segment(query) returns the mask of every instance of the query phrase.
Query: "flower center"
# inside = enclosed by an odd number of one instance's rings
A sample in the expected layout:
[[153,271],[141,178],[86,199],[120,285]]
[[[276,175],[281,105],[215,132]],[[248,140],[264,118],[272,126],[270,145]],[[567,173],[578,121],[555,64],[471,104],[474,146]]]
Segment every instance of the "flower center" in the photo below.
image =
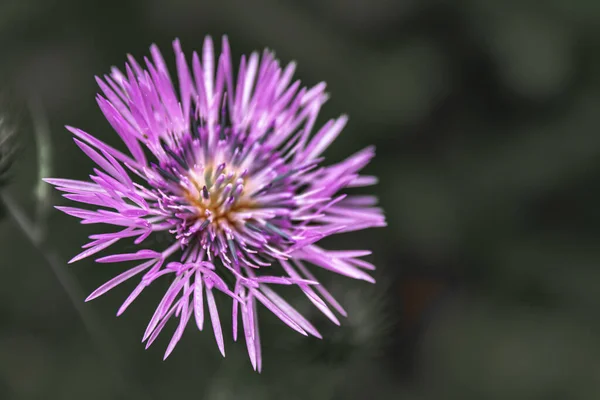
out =
[[219,230],[227,231],[230,227],[244,222],[239,213],[252,209],[252,202],[244,193],[244,188],[247,180],[245,171],[227,170],[225,163],[216,167],[210,166],[203,169],[189,170],[189,181],[184,183],[184,197],[196,210],[194,226],[196,226],[201,230],[210,224]]

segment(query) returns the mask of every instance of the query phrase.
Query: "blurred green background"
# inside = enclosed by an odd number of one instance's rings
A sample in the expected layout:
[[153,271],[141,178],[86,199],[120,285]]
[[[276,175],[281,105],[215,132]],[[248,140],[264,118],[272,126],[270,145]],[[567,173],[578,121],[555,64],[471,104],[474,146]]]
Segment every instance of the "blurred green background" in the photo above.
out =
[[[596,0],[471,0],[455,1],[433,0],[212,0],[1,0],[0,5],[0,94],[3,110],[20,133],[21,150],[6,194],[32,221],[37,214],[46,227],[29,238],[8,214],[0,222],[0,399],[168,399],[182,397],[213,400],[246,399],[600,399],[600,391],[600,135],[600,3]],[[347,112],[351,122],[326,154],[332,163],[369,144],[377,145],[377,157],[365,172],[381,177],[375,189],[388,216],[388,228],[350,234],[327,241],[333,248],[373,248],[371,259],[378,267],[376,286],[326,274],[322,277],[350,313],[339,329],[326,321],[295,291],[287,294],[321,331],[325,340],[302,338],[262,309],[261,330],[265,362],[263,374],[253,373],[243,344],[226,340],[227,359],[221,359],[210,331],[198,333],[192,323],[172,356],[163,363],[166,334],[147,352],[139,341],[164,287],[153,286],[118,320],[115,314],[134,282],[86,305],[82,298],[118,271],[120,266],[96,265],[90,259],[67,267],[66,263],[98,228],[84,225],[44,205],[66,202],[55,192],[39,191],[40,157],[52,167],[41,174],[85,179],[93,165],[76,147],[64,124],[79,127],[116,146],[119,141],[93,100],[98,89],[92,76],[105,74],[113,64],[122,67],[128,52],[141,59],[151,43],[157,43],[172,66],[171,41],[178,36],[187,52],[200,48],[205,33],[217,38],[228,33],[235,57],[269,46],[283,62],[298,61],[298,76],[309,86],[325,79],[332,97],[322,111],[322,121]],[[222,302],[225,330],[229,332],[229,304]],[[49,132],[37,145],[34,133]]]

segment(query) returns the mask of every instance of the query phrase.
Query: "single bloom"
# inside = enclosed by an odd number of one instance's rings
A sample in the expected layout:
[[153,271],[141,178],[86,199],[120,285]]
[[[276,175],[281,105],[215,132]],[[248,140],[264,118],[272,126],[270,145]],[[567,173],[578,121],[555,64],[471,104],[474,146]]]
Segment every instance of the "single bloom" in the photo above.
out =
[[[304,335],[321,336],[315,327],[272,289],[278,285],[295,285],[334,323],[340,325],[334,310],[345,316],[345,310],[315,278],[309,269],[317,267],[356,279],[375,282],[368,272],[375,266],[360,258],[371,253],[364,250],[327,250],[318,245],[320,239],[334,234],[385,226],[385,219],[375,196],[343,194],[344,189],[374,185],[377,178],[358,174],[375,154],[371,146],[334,165],[322,166],[322,153],[341,132],[348,119],[344,116],[331,120],[317,130],[314,126],[320,109],[327,99],[324,82],[309,89],[293,80],[294,62],[282,68],[272,52],[242,56],[236,78],[233,73],[230,49],[227,38],[223,36],[221,54],[215,59],[213,41],[206,37],[201,55],[193,53],[190,67],[178,40],[173,41],[178,79],[174,85],[159,49],[153,45],[142,65],[129,55],[124,73],[116,68],[97,82],[103,94],[96,96],[100,108],[127,148],[127,153],[117,150],[78,128],[67,127],[79,147],[97,165],[88,181],[48,179],[67,199],[85,204],[88,208],[56,207],[86,224],[105,224],[117,226],[116,232],[96,234],[70,262],[89,257],[126,238],[141,248],[133,253],[108,255],[96,260],[99,264],[136,261],[136,265],[99,287],[86,300],[92,300],[135,276],[142,278],[117,312],[121,315],[146,287],[165,274],[173,281],[158,305],[142,338],[149,347],[171,317],[180,319],[164,356],[170,355],[191,318],[201,331],[204,326],[206,306],[220,353],[225,354],[223,335],[215,297],[217,291],[232,298],[233,336],[236,340],[240,319],[252,367],[259,372],[262,368],[257,307],[259,302],[290,327]],[[145,239],[163,230],[172,240],[165,248],[143,248]]]

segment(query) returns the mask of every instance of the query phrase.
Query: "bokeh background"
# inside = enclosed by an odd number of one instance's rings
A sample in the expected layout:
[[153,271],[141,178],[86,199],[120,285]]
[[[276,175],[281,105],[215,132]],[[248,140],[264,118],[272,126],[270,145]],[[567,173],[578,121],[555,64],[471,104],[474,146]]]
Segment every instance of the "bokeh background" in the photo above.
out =
[[[10,186],[3,188],[4,207],[0,227],[0,399],[242,399],[600,399],[600,115],[600,3],[596,0],[311,0],[297,1],[253,0],[1,0],[0,5],[0,110],[18,130],[20,146]],[[226,342],[227,358],[221,359],[210,332],[198,333],[191,325],[169,360],[161,361],[168,334],[146,352],[139,340],[164,287],[152,287],[118,320],[114,314],[134,282],[86,305],[82,298],[118,271],[119,266],[95,265],[91,260],[65,266],[93,230],[47,206],[65,200],[38,183],[40,174],[85,179],[93,165],[77,148],[63,125],[78,126],[117,146],[118,140],[93,100],[97,89],[93,76],[106,73],[111,65],[123,66],[127,52],[141,59],[151,43],[158,43],[171,66],[170,41],[179,36],[187,52],[200,48],[205,33],[217,38],[228,33],[235,57],[268,46],[283,62],[298,61],[298,75],[308,86],[326,80],[332,97],[322,111],[322,121],[348,112],[351,122],[326,154],[332,162],[373,143],[379,153],[366,172],[381,177],[375,189],[388,216],[388,228],[355,233],[329,241],[332,247],[374,249],[370,260],[378,266],[376,285],[324,274],[324,280],[351,314],[339,329],[326,321],[297,292],[289,295],[324,334],[324,341],[301,337],[262,311],[264,370],[260,376],[252,371],[244,343]],[[225,316],[230,306],[222,301]]]

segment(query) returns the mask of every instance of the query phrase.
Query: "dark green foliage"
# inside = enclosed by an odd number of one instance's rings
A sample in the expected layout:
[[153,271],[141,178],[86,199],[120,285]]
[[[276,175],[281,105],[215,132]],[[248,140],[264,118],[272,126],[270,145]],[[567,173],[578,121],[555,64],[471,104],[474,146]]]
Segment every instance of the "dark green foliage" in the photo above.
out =
[[14,136],[12,128],[8,126],[3,116],[0,115],[0,188],[8,184],[10,177],[12,164],[13,166],[16,150],[16,145],[13,136]]
[[[12,168],[14,163],[16,150],[16,146],[13,135],[14,135],[12,128],[8,126],[3,116],[0,115],[0,191],[2,191],[10,182],[13,173]],[[6,215],[6,211],[3,203],[0,200],[0,220],[3,220]]]

